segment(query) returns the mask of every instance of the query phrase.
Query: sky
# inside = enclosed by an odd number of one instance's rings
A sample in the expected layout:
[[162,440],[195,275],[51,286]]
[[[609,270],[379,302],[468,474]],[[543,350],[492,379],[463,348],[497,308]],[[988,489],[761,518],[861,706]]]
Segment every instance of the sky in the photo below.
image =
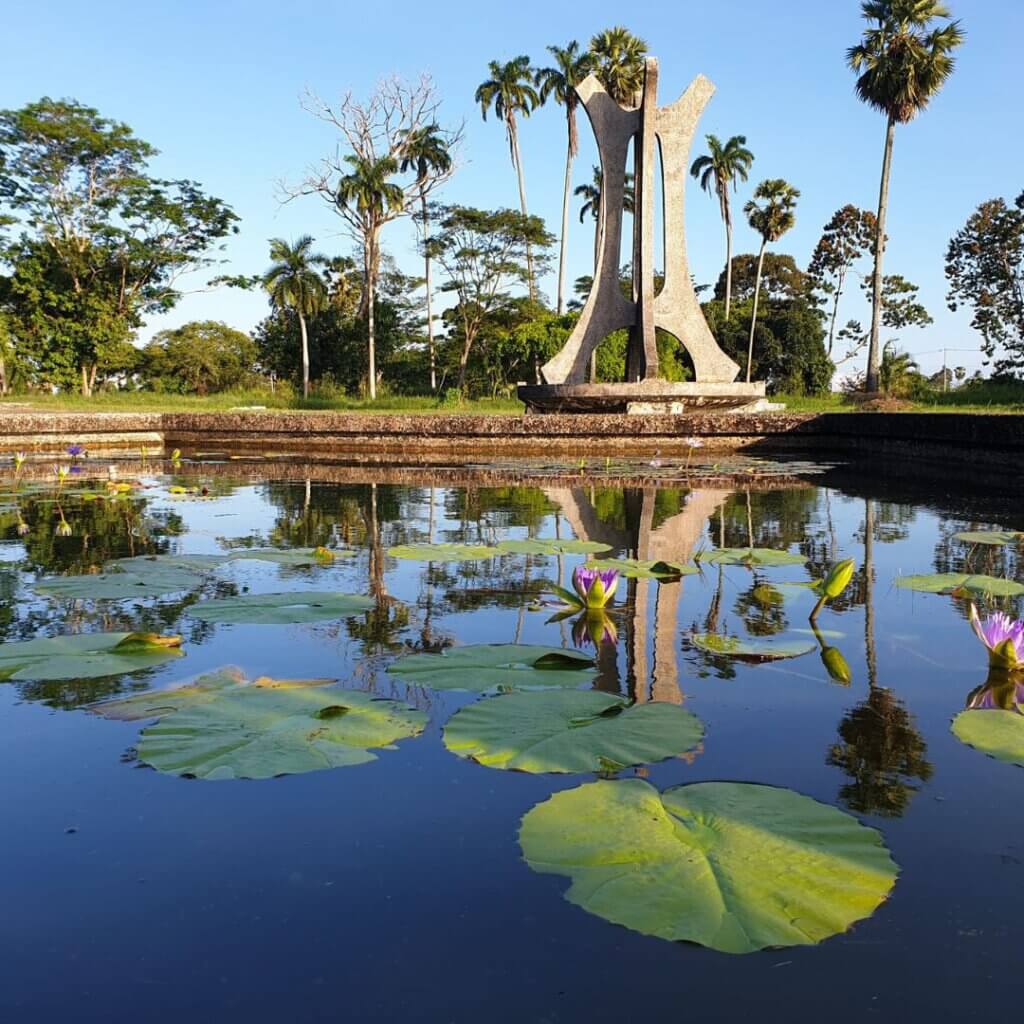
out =
[[[536,65],[548,64],[546,45],[587,40],[603,28],[625,23],[660,60],[659,102],[668,104],[701,72],[717,86],[700,124],[691,157],[703,151],[703,134],[745,135],[755,158],[749,182],[736,195],[734,252],[756,251],[757,239],[738,212],[759,180],[781,176],[801,190],[796,226],[777,246],[805,266],[827,220],[844,204],[876,208],[885,120],[856,100],[844,50],[858,40],[863,25],[857,0],[739,0],[564,4],[533,0],[498,6],[452,2],[266,2],[262,0],[146,0],[142,3],[5,0],[0,45],[0,108],[17,108],[44,95],[77,99],[128,125],[160,151],[152,167],[157,176],[190,178],[230,204],[242,222],[226,247],[219,273],[254,275],[268,266],[267,239],[312,234],[320,251],[333,255],[353,251],[338,215],[313,197],[281,204],[278,182],[299,182],[308,166],[334,152],[338,139],[299,105],[305,89],[334,102],[347,90],[366,97],[383,76],[431,74],[442,102],[440,121],[447,125],[466,124],[458,171],[440,198],[486,208],[518,205],[516,183],[501,122],[482,118],[472,97],[490,62],[527,54]],[[935,324],[901,332],[899,346],[917,355],[926,373],[939,370],[946,347],[950,366],[984,369],[979,339],[966,312],[948,312],[943,267],[947,242],[980,202],[998,196],[1013,199],[1024,187],[1019,43],[1024,34],[1024,4],[1018,0],[948,0],[967,33],[954,76],[922,117],[896,131],[885,270],[915,282]],[[520,126],[529,210],[559,229],[566,143],[564,110],[549,103]],[[202,290],[209,273],[188,279],[189,292],[172,312],[150,320],[141,336],[194,319],[216,319],[248,331],[268,312],[265,296],[231,289]],[[687,239],[691,269],[699,283],[714,284],[724,264],[725,240],[716,202],[688,180]],[[581,226],[575,199],[570,230],[568,280],[590,272],[593,251],[592,221]],[[384,247],[410,275],[421,271],[411,224],[399,221],[384,230]],[[573,185],[589,182],[597,151],[584,117]],[[840,323],[870,316],[856,286],[840,308]],[[552,274],[541,286],[553,300],[556,282]]]

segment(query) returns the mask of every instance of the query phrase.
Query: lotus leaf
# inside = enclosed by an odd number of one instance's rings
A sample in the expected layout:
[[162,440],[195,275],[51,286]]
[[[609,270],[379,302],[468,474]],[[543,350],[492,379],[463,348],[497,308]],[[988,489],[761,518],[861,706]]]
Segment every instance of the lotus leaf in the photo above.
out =
[[954,573],[900,576],[896,580],[896,587],[922,592],[961,596],[1011,596],[1024,594],[1024,585],[1011,580],[982,575],[974,575]]
[[705,653],[715,655],[756,662],[799,657],[817,649],[817,644],[812,640],[791,640],[784,642],[765,641],[758,639],[744,639],[716,634],[694,634],[689,638],[693,646]]
[[304,623],[346,617],[373,607],[373,600],[359,595],[333,592],[313,592],[298,591],[284,593],[254,594],[204,601],[190,607],[188,612],[191,616],[208,622],[240,624],[281,624]]
[[444,730],[445,747],[460,757],[471,758],[488,767],[534,773],[617,771],[632,765],[653,763],[694,748],[703,736],[703,727],[694,714],[675,704],[658,702],[630,705],[617,695],[591,690],[553,691],[533,693],[511,693],[463,707],[450,719]]
[[662,793],[641,779],[593,782],[557,794],[534,807],[523,818],[519,839],[526,862],[537,872],[564,875],[572,880],[566,898],[591,913],[645,934],[675,941],[692,941],[723,952],[742,954],[773,946],[812,945],[841,932],[873,913],[893,888],[898,871],[878,832],[845,813],[790,790],[746,783],[714,782],[675,786]]
[[1024,767],[1024,713],[1019,710],[964,710],[953,719],[952,730],[959,740],[997,759]]
[[425,561],[468,561],[488,558],[502,554],[498,548],[482,545],[451,544],[445,543],[431,544],[424,544],[402,545],[389,548],[387,554],[398,559]]
[[109,571],[92,574],[50,577],[37,581],[35,588],[38,592],[59,598],[93,600],[120,600],[153,597],[196,589],[203,583],[203,576],[189,569],[148,559],[130,559],[110,564]]
[[657,580],[672,579],[684,575],[696,574],[699,569],[682,563],[660,560],[640,560],[624,558],[620,559],[603,559],[591,560],[586,563],[586,569],[615,569],[624,577],[659,579]]
[[695,556],[695,560],[708,564],[725,564],[771,566],[800,565],[807,561],[804,556],[773,549],[751,548],[719,548],[700,552]]
[[1024,537],[1024,533],[1017,531],[968,531],[956,533],[954,537],[958,540],[973,545],[979,544],[1000,546],[1014,543]]
[[244,560],[257,560],[286,565],[302,566],[330,564],[335,558],[354,557],[356,552],[350,549],[286,549],[255,548],[251,549],[237,549],[225,557],[227,561]]
[[388,671],[410,682],[435,689],[481,692],[497,688],[534,689],[557,687],[574,687],[592,678],[595,671],[593,658],[577,650],[541,646],[506,644],[479,644],[451,648],[442,653],[414,654],[401,657],[389,666]]
[[0,644],[0,680],[25,681],[43,681],[94,678],[126,674],[152,668],[181,655],[181,637],[138,633],[106,632],[70,635]]
[[496,545],[500,551],[505,553],[545,555],[598,553],[611,550],[611,545],[599,542],[575,540],[565,540],[554,538],[532,538],[523,540],[503,540]]
[[377,759],[371,748],[393,749],[394,741],[421,734],[428,716],[397,701],[376,699],[365,692],[336,689],[329,680],[279,681],[261,677],[249,685],[238,670],[220,670],[178,690],[156,691],[92,707],[100,715],[124,721],[158,717],[157,723],[143,730],[137,748],[140,761],[166,773],[215,780],[238,778],[259,779],[364,763]]

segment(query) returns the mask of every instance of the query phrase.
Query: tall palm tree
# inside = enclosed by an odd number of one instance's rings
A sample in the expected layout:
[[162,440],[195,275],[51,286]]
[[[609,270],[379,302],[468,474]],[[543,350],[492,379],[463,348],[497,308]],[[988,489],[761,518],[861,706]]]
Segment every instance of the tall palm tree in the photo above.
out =
[[567,123],[568,141],[564,182],[557,296],[557,311],[560,316],[564,311],[564,296],[572,164],[578,152],[577,111],[579,100],[575,89],[593,70],[595,58],[590,52],[580,52],[578,41],[573,40],[564,48],[549,45],[548,50],[554,58],[555,66],[537,70],[535,78],[541,103],[545,103],[549,97],[553,97],[555,102],[565,107]]
[[[861,4],[862,16],[871,24],[864,32],[860,43],[847,50],[847,63],[857,75],[856,92],[862,101],[885,115],[887,123],[874,242],[874,266],[872,296],[872,321],[869,342],[866,390],[877,391],[879,384],[880,358],[879,335],[882,311],[883,261],[886,242],[886,218],[895,128],[897,124],[906,124],[927,107],[953,72],[955,63],[952,53],[965,40],[959,21],[950,21],[950,11],[942,0],[866,0]],[[942,26],[934,23],[947,18]]]
[[427,333],[431,391],[437,391],[436,366],[432,308],[432,291],[430,250],[427,241],[429,237],[429,218],[426,186],[432,174],[448,172],[453,164],[447,138],[436,123],[415,130],[408,130],[403,134],[400,169],[403,174],[414,169],[416,176],[416,184],[421,204],[424,250]]
[[644,59],[647,53],[647,45],[644,40],[634,35],[621,25],[600,32],[591,38],[590,50],[595,62],[594,72],[611,97],[622,105],[636,106],[644,81]]
[[353,170],[339,180],[336,199],[338,205],[354,211],[360,222],[363,241],[364,279],[363,311],[366,317],[368,345],[368,389],[371,400],[376,398],[375,319],[375,292],[380,263],[380,232],[389,211],[401,209],[405,198],[402,188],[389,179],[398,172],[398,162],[394,157],[388,156],[375,159],[349,155],[344,158]]
[[746,181],[754,156],[746,146],[746,137],[741,135],[733,136],[723,145],[715,135],[709,133],[706,137],[709,153],[699,157],[693,162],[690,172],[706,193],[710,194],[713,189],[719,200],[721,217],[725,225],[727,246],[726,267],[725,318],[728,321],[731,305],[732,265],[732,221],[729,194],[730,183],[735,191],[740,180]]
[[[512,163],[517,175],[521,214],[528,215],[523,168],[519,146],[517,116],[528,117],[541,101],[534,85],[534,77],[528,56],[522,55],[504,64],[494,61],[488,63],[490,78],[479,85],[475,93],[475,100],[480,104],[482,116],[486,121],[488,111],[493,106],[496,117],[504,122]],[[535,284],[533,270],[532,247],[527,245],[528,290],[531,301],[535,300]]]
[[[746,382],[750,384],[754,336],[756,324],[764,257],[767,244],[775,242],[794,226],[796,201],[800,195],[799,191],[782,179],[767,179],[758,185],[751,200],[745,204],[744,209],[749,225],[762,237],[757,266],[746,370]],[[761,200],[763,205],[758,205],[757,200]]]
[[[573,194],[585,200],[580,209],[579,219],[582,224],[587,216],[591,216],[595,223],[594,248],[594,268],[596,269],[601,231],[603,227],[601,223],[601,200],[603,181],[601,167],[594,165],[592,182],[575,187]],[[634,176],[632,172],[626,172],[624,180],[623,208],[626,213],[633,214],[635,209],[635,197]]]
[[269,294],[271,303],[280,310],[293,309],[300,324],[303,397],[309,398],[309,355],[306,317],[314,314],[325,306],[327,298],[326,284],[315,268],[327,263],[325,256],[311,251],[315,239],[305,234],[292,244],[281,238],[271,239],[269,243],[272,266],[262,275],[262,284]]

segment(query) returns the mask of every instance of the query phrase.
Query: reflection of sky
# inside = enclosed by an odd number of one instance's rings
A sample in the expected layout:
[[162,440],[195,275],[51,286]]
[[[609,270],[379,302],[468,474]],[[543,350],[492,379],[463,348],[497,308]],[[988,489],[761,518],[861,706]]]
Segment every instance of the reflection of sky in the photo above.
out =
[[[840,1022],[892,1007],[948,1019],[1005,1008],[1017,967],[1015,935],[1024,909],[1019,772],[957,742],[948,723],[985,674],[985,658],[954,599],[896,589],[896,575],[932,571],[939,528],[953,529],[945,513],[919,507],[901,539],[874,543],[874,632],[878,686],[890,688],[909,711],[935,769],[900,818],[864,817],[883,833],[902,871],[892,899],[852,932],[817,947],[732,958],[646,939],[586,915],[559,898],[565,882],[532,874],[520,862],[515,836],[519,819],[533,804],[580,779],[499,773],[452,757],[440,743],[444,718],[473,694],[430,695],[382,673],[390,656],[366,657],[345,623],[214,627],[144,681],[163,686],[225,664],[280,678],[338,677],[346,685],[406,696],[433,716],[426,734],[362,767],[258,783],[189,783],[119,763],[139,728],[19,701],[19,686],[0,685],[0,745],[7,763],[0,799],[6,837],[1,889],[7,928],[19,938],[5,956],[11,979],[0,1004],[65,1012],[87,991],[93,1007],[149,1006],[147,1020],[173,1020],[188,1005],[287,1014],[282,994],[300,992],[310,1019],[336,1019],[342,991],[348,1019],[675,1020],[684,989],[687,1012],[708,1016],[757,1009],[765,991]],[[622,689],[638,656],[654,669],[669,650],[685,705],[705,722],[706,738],[696,757],[654,765],[647,775],[659,787],[700,780],[734,779],[786,786],[833,805],[848,777],[825,762],[843,717],[869,694],[864,607],[822,612],[819,624],[851,666],[851,686],[833,684],[816,653],[773,664],[732,664],[733,678],[719,678],[683,641],[706,618],[719,573],[683,577],[674,623],[656,636],[659,584],[649,583],[646,621],[636,624],[618,597],[617,680]],[[280,513],[258,485],[202,503],[155,498],[182,517],[187,533],[173,542],[184,553],[212,553],[226,540],[268,535]],[[570,630],[546,621],[552,611],[486,604],[472,611],[447,610],[442,589],[435,593],[434,636],[465,642],[562,644]],[[306,569],[243,560],[218,569],[214,579],[252,593],[312,589],[367,593],[371,560],[363,547],[355,558]],[[557,572],[556,558],[515,556],[474,566],[447,564],[455,589],[510,589]],[[508,509],[488,510],[482,534],[459,518],[454,494],[436,490],[434,539],[486,541],[527,536],[526,527],[507,527]],[[387,558],[383,577],[387,592],[413,609],[397,643],[416,643],[424,626],[426,564]],[[833,492],[828,496],[838,555],[863,562],[864,499]],[[381,524],[383,545],[426,540],[429,514],[425,491],[401,490],[401,518]],[[743,634],[733,605],[754,579],[744,566],[727,566],[720,623]],[[812,594],[798,591],[786,599],[787,631],[805,629]],[[804,532],[827,539],[824,493],[819,492]],[[798,565],[757,572],[766,582],[808,578]],[[555,521],[548,515],[535,533],[552,537]],[[564,580],[583,557],[564,556]],[[594,986],[594,965],[615,963]],[[179,626],[189,639],[196,623],[185,615]]]

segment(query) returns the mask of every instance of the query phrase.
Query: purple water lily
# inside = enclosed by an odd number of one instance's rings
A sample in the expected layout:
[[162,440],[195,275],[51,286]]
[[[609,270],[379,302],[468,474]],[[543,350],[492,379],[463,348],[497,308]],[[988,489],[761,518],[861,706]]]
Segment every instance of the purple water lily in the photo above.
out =
[[975,633],[988,650],[990,666],[995,668],[1014,669],[1024,664],[1024,621],[1014,619],[1002,612],[997,612],[989,616],[982,622],[975,607],[972,603],[970,611],[970,621]]
[[572,625],[572,634],[574,643],[578,647],[584,647],[588,645],[598,646],[602,644],[616,644],[618,638],[616,626],[612,620],[603,609],[591,609],[581,613],[574,621]]
[[572,579],[574,589],[585,607],[590,608],[602,608],[609,602],[617,587],[619,576],[618,571],[614,569],[589,568],[585,566],[579,566],[574,571]]
[[72,444],[67,449],[67,453],[73,460],[86,454],[86,448],[79,444]]

